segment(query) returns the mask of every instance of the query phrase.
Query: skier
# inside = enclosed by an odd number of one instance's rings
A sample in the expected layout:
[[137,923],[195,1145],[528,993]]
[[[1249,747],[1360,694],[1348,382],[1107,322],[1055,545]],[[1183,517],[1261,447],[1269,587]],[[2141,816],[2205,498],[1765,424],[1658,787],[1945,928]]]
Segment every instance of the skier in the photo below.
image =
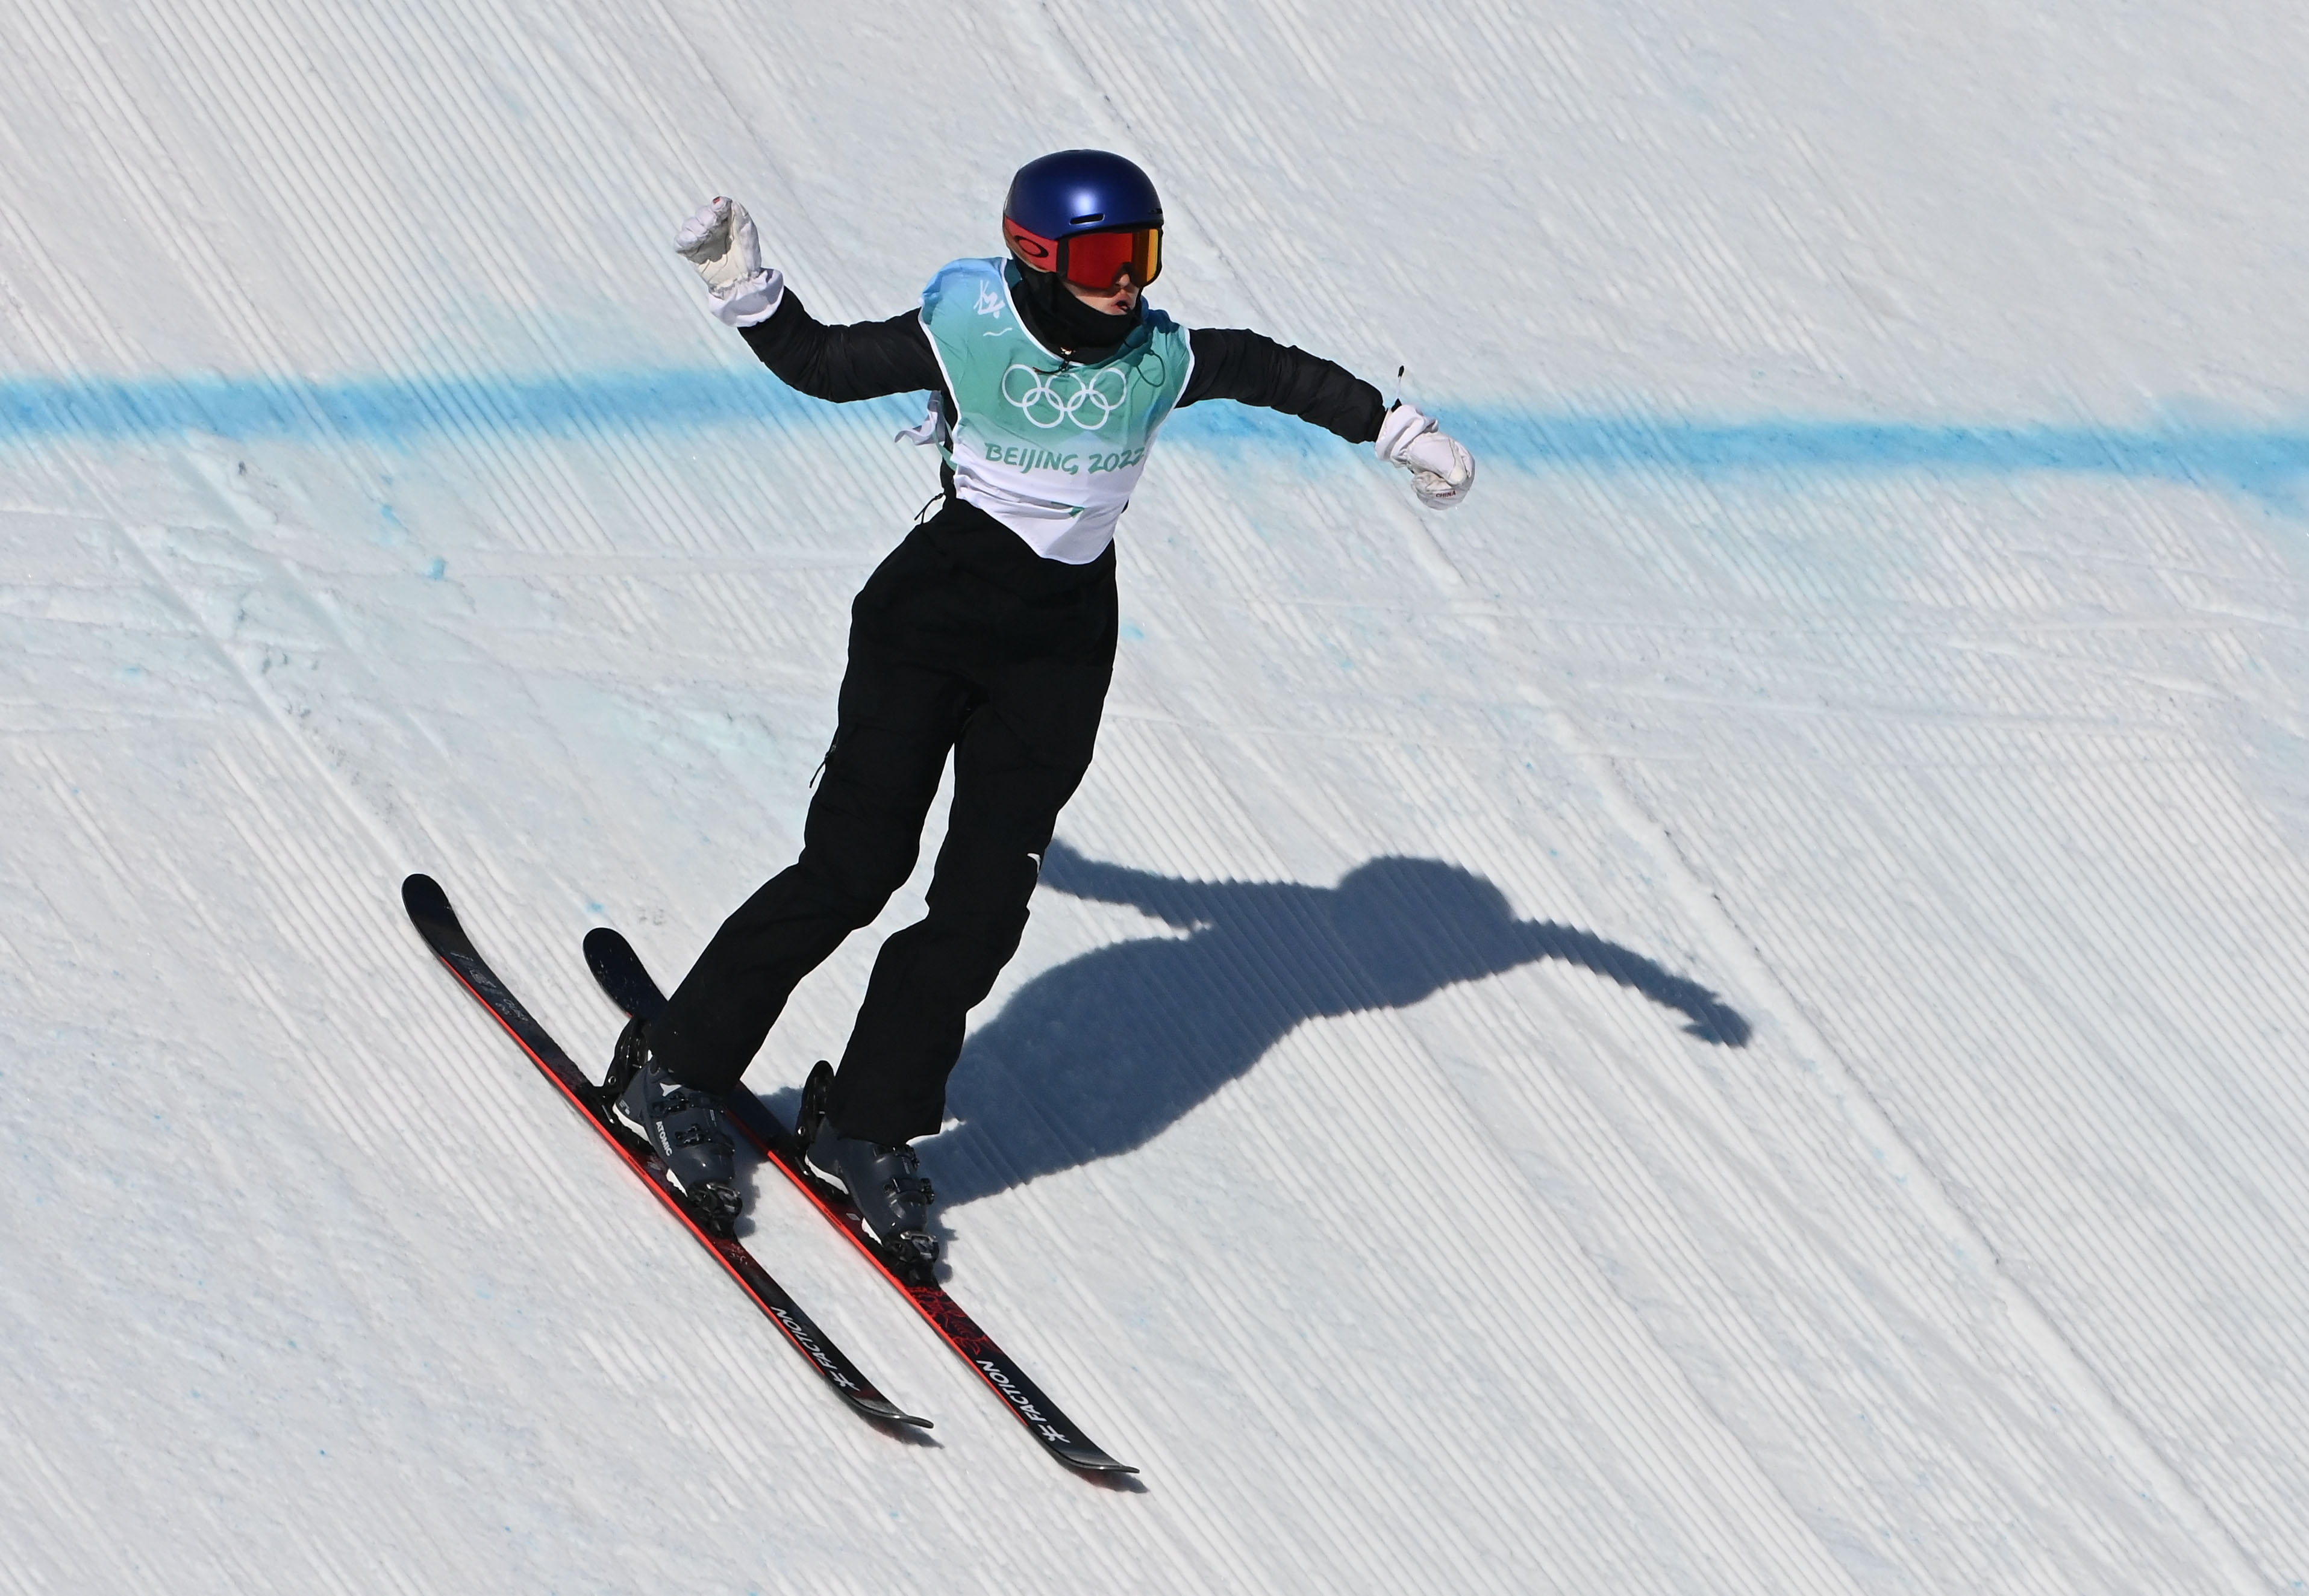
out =
[[1003,211],[1007,257],[955,260],[931,278],[919,308],[878,323],[821,325],[762,257],[756,226],[736,201],[717,197],[681,227],[674,247],[704,275],[713,308],[789,386],[836,402],[929,390],[925,421],[900,437],[940,447],[943,502],[874,572],[854,601],[836,728],[807,815],[801,856],[729,916],[653,1022],[633,1022],[620,1037],[608,1082],[618,1115],[655,1144],[699,1211],[724,1228],[741,1210],[719,1097],[736,1086],[799,980],[875,917],[915,866],[921,828],[950,754],[956,780],[923,919],[886,940],[805,1158],[811,1173],[850,1195],[874,1239],[903,1264],[929,1267],[940,1247],[928,1223],[934,1195],[909,1143],[941,1128],[947,1080],[962,1049],[965,1019],[1016,949],[1058,813],[1088,769],[1118,637],[1113,531],[1162,425],[1176,407],[1216,398],[1269,407],[1314,423],[1408,470],[1422,503],[1440,510],[1461,503],[1473,482],[1473,459],[1431,419],[1328,361],[1243,330],[1184,329],[1142,298],[1162,270],[1163,209],[1148,176],[1119,154],[1074,149],[1040,157],[1016,173]]

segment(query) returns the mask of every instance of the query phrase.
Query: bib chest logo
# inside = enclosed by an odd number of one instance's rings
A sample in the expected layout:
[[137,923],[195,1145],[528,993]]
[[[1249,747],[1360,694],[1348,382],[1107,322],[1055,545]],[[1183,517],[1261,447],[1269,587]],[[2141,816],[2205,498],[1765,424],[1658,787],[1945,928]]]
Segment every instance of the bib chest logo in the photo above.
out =
[[1099,431],[1127,402],[1129,377],[1122,369],[1109,367],[1087,374],[1069,368],[1049,374],[1025,364],[1012,364],[1004,374],[1000,386],[1003,398],[1019,410],[1031,426],[1048,430],[1069,422],[1085,431]]

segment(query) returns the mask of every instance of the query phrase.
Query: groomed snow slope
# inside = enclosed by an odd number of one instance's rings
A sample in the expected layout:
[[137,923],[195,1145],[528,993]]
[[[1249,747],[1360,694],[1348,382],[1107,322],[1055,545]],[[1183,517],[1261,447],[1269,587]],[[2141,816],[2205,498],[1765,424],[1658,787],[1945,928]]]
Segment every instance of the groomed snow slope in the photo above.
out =
[[[594,0],[16,0],[0,11],[0,1117],[8,1152],[0,1296],[0,1585],[21,1591],[2239,1592],[2309,1580],[2305,957],[2309,952],[2309,601],[2303,506],[2307,25],[2281,4],[1564,4],[752,5]],[[1079,142],[1128,150],[1157,176],[1173,220],[1160,301],[1190,324],[1253,325],[1408,388],[1478,449],[1478,491],[1448,519],[1328,435],[1214,405],[1177,420],[1121,534],[1124,643],[1099,765],[1067,814],[1024,952],[977,1022],[931,1167],[950,1196],[956,1290],[1145,1486],[1107,1491],[1059,1470],[782,1185],[757,1182],[757,1251],[935,1439],[910,1445],[845,1413],[420,949],[396,904],[402,873],[437,874],[499,969],[581,1058],[603,1058],[616,1022],[576,957],[589,925],[622,926],[670,979],[739,898],[790,858],[832,712],[849,596],[933,487],[898,401],[837,410],[788,394],[709,320],[670,233],[705,195],[737,193],[820,315],[890,315],[946,258],[992,252],[1001,186],[1021,159]],[[750,1078],[777,1094],[844,1036],[874,936],[807,984]]]

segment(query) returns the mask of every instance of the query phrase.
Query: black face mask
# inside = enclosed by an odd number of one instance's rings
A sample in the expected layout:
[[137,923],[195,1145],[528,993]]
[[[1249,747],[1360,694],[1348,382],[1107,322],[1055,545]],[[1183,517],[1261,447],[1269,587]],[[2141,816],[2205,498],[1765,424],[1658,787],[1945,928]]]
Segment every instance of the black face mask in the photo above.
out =
[[1031,332],[1047,345],[1068,353],[1077,360],[1097,361],[1111,354],[1141,321],[1137,306],[1123,314],[1110,314],[1094,308],[1068,291],[1056,273],[1020,268],[1021,283],[1016,297]]

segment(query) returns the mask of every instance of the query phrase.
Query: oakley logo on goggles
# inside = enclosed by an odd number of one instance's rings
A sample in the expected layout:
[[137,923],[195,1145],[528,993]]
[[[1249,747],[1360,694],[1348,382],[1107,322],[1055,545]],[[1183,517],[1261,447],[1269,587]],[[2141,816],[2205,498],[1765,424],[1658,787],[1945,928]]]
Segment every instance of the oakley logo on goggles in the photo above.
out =
[[1028,231],[1006,217],[1003,224],[1006,240],[1025,261],[1039,269],[1055,271],[1068,282],[1097,293],[1111,290],[1127,270],[1134,285],[1143,288],[1154,281],[1161,271],[1161,227],[1146,226],[1077,234],[1054,241]]

